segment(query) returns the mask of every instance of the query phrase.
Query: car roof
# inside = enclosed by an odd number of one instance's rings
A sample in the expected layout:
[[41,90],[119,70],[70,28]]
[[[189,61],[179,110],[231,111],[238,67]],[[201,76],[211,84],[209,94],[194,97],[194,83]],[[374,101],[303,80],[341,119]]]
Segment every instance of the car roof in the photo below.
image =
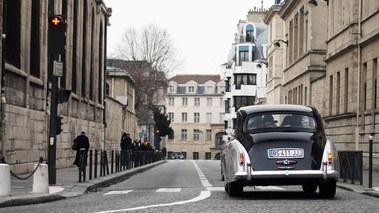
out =
[[314,109],[313,107],[301,105],[289,104],[267,104],[263,105],[254,105],[242,107],[238,110],[240,111],[244,111],[246,114],[257,113],[261,113],[275,111],[296,111],[300,112],[309,113],[313,111]]

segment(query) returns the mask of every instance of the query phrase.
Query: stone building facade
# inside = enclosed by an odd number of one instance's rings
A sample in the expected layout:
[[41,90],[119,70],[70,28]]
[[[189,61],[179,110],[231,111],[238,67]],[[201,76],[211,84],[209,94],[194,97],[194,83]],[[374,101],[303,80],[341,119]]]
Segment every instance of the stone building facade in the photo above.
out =
[[104,82],[105,78],[106,36],[108,20],[111,15],[111,11],[103,1],[87,0],[33,1],[11,0],[13,1],[0,1],[1,10],[2,34],[6,34],[2,41],[1,56],[2,61],[1,78],[1,110],[0,143],[1,154],[12,167],[13,173],[22,173],[31,171],[41,155],[44,159],[48,158],[50,109],[51,103],[51,59],[48,52],[48,16],[54,14],[62,14],[67,20],[65,53],[60,56],[64,64],[63,71],[63,76],[58,78],[58,87],[71,91],[70,97],[67,102],[58,104],[58,115],[63,116],[62,133],[57,136],[56,145],[56,167],[59,168],[72,166],[75,153],[71,149],[72,141],[81,131],[85,131],[90,140],[90,147],[96,149],[102,149],[105,145],[105,125],[106,121],[105,108]]
[[171,120],[171,127],[174,133],[173,138],[168,138],[166,142],[161,145],[166,147],[168,152],[168,158],[170,158],[172,152],[182,152],[187,159],[211,159],[216,158],[221,149],[224,132],[223,119],[224,121],[224,104],[222,92],[225,88],[225,82],[221,79],[219,75],[177,75],[169,80],[167,91],[166,100],[167,112],[168,116]]
[[107,148],[115,150],[120,148],[121,135],[125,132],[126,133],[130,133],[130,137],[133,139],[138,139],[140,130],[138,127],[138,120],[136,115],[135,104],[135,90],[136,84],[134,80],[130,74],[125,70],[119,68],[111,67],[107,67],[106,91],[107,99],[107,120],[108,120],[107,125],[106,137],[107,145],[106,143]]
[[327,15],[328,23],[327,31],[324,31],[327,36],[327,53],[325,58],[326,66],[325,92],[327,97],[325,103],[325,119],[327,123],[330,137],[335,141],[343,143],[341,149],[352,150],[363,150],[367,157],[369,137],[371,133],[374,137],[374,147],[373,145],[375,167],[379,170],[379,147],[378,143],[379,139],[378,131],[379,113],[379,93],[378,82],[379,74],[378,70],[379,66],[378,62],[379,58],[379,28],[378,24],[379,20],[379,2],[375,0],[359,1],[348,0],[350,1],[332,1],[322,3],[327,6]]
[[[323,115],[328,136],[336,145],[338,150],[363,150],[364,156],[368,156],[368,134],[374,135],[374,164],[379,166],[377,140],[378,110],[379,92],[377,84],[378,74],[378,60],[379,28],[377,24],[379,20],[378,8],[379,2],[374,0],[364,1],[318,1],[317,7],[310,7],[307,1],[287,0],[272,7],[264,21],[269,27],[268,70],[269,68],[268,91],[267,97],[268,103],[289,103],[311,105],[317,107]],[[276,76],[269,73],[274,73],[278,76],[282,75],[281,81],[276,84],[270,84]],[[278,66],[277,60],[281,58],[283,66]],[[275,96],[280,93],[282,98],[278,100]],[[281,45],[279,49],[275,47],[277,42]]]

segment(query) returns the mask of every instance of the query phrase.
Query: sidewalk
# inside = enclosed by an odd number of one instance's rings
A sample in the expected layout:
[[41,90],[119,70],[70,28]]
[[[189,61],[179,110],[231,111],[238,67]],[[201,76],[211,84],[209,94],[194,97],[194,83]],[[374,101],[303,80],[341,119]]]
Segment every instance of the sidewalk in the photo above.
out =
[[[3,207],[33,204],[52,201],[81,195],[88,191],[94,190],[99,187],[103,187],[114,183],[122,181],[135,174],[149,169],[160,164],[164,163],[164,161],[159,161],[154,163],[112,174],[101,177],[94,178],[91,180],[88,179],[88,173],[85,182],[79,182],[78,171],[77,167],[58,169],[56,176],[57,178],[56,185],[49,187],[50,194],[40,194],[32,193],[33,183],[33,177],[26,180],[19,180],[11,176],[11,196],[0,197],[0,208]],[[372,177],[372,188],[368,189],[368,171],[363,171],[363,186],[358,182],[352,185],[350,180],[344,183],[342,179],[337,183],[337,187],[363,194],[373,196],[379,198],[379,172],[373,172]]]
[[[46,202],[78,196],[84,194],[85,192],[93,190],[99,187],[104,187],[113,183],[120,182],[137,173],[142,172],[160,164],[164,163],[164,160],[119,172],[100,177],[98,174],[97,178],[92,177],[92,180],[89,180],[88,169],[87,170],[86,182],[79,182],[78,167],[73,167],[61,169],[57,169],[56,174],[56,184],[49,187],[49,194],[42,194],[32,193],[33,189],[33,176],[25,180],[20,180],[12,176],[11,177],[11,195],[9,196],[0,197],[0,208],[3,207],[23,205]],[[18,175],[25,178],[28,175]]]

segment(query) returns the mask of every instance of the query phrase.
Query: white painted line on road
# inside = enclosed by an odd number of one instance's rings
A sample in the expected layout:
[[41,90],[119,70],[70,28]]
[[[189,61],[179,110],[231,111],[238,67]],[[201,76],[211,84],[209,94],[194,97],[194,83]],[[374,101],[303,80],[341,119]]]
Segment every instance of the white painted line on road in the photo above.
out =
[[159,189],[155,191],[157,192],[180,192],[181,190],[181,188],[159,188]]
[[125,190],[121,191],[111,191],[104,194],[105,195],[121,194],[126,194],[133,191],[134,190]]
[[200,195],[190,200],[174,202],[173,203],[161,204],[152,205],[146,206],[137,207],[126,209],[111,210],[98,212],[96,213],[107,213],[120,212],[138,210],[150,208],[161,207],[167,206],[180,205],[203,200],[209,197],[210,197],[211,193],[210,191],[201,191]]
[[206,178],[202,171],[198,166],[195,161],[192,161],[197,171],[202,184],[205,187],[212,187],[212,186]]
[[287,190],[285,189],[280,187],[274,186],[256,186],[254,187],[262,190]]
[[210,191],[223,191],[226,189],[223,187],[207,187],[207,190]]

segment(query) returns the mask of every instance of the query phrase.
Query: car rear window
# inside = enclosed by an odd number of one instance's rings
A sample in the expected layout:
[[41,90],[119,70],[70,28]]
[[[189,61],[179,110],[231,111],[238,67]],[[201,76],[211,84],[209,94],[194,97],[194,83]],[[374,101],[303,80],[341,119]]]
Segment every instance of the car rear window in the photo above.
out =
[[314,118],[308,115],[293,113],[268,113],[264,114],[258,114],[246,117],[246,130],[250,130],[266,128],[276,128],[280,127],[287,128],[297,128],[316,129],[316,123]]

